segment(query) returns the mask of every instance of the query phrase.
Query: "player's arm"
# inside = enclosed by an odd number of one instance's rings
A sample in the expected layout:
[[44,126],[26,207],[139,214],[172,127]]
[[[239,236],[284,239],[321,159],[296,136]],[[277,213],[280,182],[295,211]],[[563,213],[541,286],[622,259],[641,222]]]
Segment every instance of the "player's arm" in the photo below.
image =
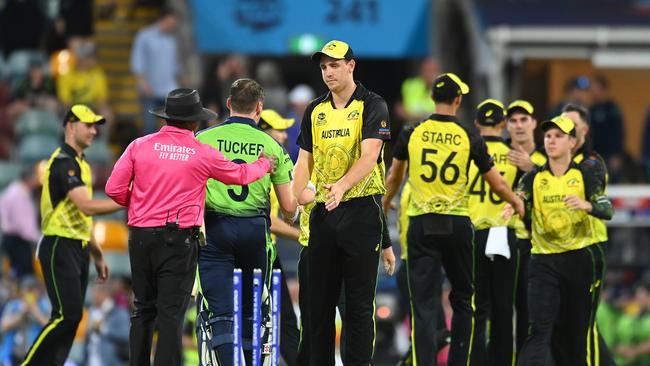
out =
[[468,135],[470,140],[470,154],[484,180],[490,185],[491,190],[504,200],[511,204],[514,209],[520,216],[524,216],[524,211],[523,202],[514,193],[509,185],[494,166],[492,159],[488,152],[485,142],[475,131],[468,131]]
[[531,228],[533,201],[533,184],[534,178],[537,172],[537,168],[534,168],[533,171],[527,173],[523,175],[518,184],[517,191],[517,195],[523,200],[524,204],[524,214],[522,217],[525,226],[530,232]]
[[315,102],[312,102],[306,109],[303,115],[301,123],[300,133],[297,139],[297,145],[300,147],[298,159],[294,168],[292,188],[292,192],[295,198],[300,202],[300,197],[308,184],[312,173],[314,164],[313,155],[313,143],[311,117],[314,108]]
[[565,204],[569,207],[574,209],[583,210],[593,216],[605,220],[610,220],[614,214],[614,210],[611,202],[605,193],[604,173],[602,173],[601,168],[597,166],[589,166],[582,163],[579,168],[583,176],[586,200],[583,200],[573,194],[565,198]]
[[390,209],[394,208],[392,201],[399,189],[404,179],[407,165],[406,161],[401,160],[393,158],[392,162],[391,167],[386,178],[386,192],[382,200],[382,205],[386,214],[387,214]]
[[51,184],[61,188],[66,195],[77,207],[83,213],[89,216],[113,212],[123,207],[111,200],[93,200],[89,191],[81,177],[81,170],[76,161],[71,158],[61,158],[54,161],[51,167]]
[[112,200],[102,199],[92,199],[88,188],[84,186],[79,186],[69,191],[67,195],[70,199],[79,209],[83,213],[88,216],[92,216],[97,215],[111,213],[123,208],[122,206]]
[[300,231],[295,227],[287,223],[283,220],[276,216],[271,216],[271,227],[270,229],[272,233],[280,237],[286,238],[291,240],[298,241],[300,235]]
[[275,192],[278,199],[279,205],[282,212],[284,218],[286,222],[290,223],[294,222],[297,215],[297,199],[292,192],[291,187],[291,183],[289,182],[287,183],[274,185]]
[[392,200],[398,192],[406,174],[407,163],[408,159],[408,142],[415,127],[408,127],[403,129],[400,133],[396,143],[393,148],[393,158],[391,166],[386,179],[386,192],[382,200],[382,204],[385,214],[388,214],[388,210],[393,207]]

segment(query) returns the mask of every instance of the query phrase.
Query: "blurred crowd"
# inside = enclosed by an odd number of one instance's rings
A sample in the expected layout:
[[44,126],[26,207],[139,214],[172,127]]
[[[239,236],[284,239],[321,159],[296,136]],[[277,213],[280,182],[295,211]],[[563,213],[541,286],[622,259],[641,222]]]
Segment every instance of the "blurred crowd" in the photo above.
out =
[[[93,11],[89,1],[77,0],[62,2],[60,10],[35,0],[0,0],[0,184],[0,223],[2,242],[0,277],[0,364],[17,365],[49,317],[50,308],[34,254],[40,233],[37,204],[40,196],[39,166],[61,142],[63,111],[74,104],[84,103],[108,118],[108,123],[88,151],[87,157],[93,167],[94,185],[100,195],[115,157],[125,146],[112,144],[118,118],[112,109],[107,76],[97,60],[97,46],[93,38]],[[537,116],[538,120],[557,115],[565,103],[576,103],[589,107],[591,119],[592,147],[606,159],[611,183],[647,183],[650,179],[650,109],[645,122],[641,159],[635,158],[625,150],[625,116],[608,91],[608,80],[601,76],[592,77],[578,76],[567,81],[563,101],[556,106],[546,106],[550,116]],[[70,358],[71,364],[100,366],[124,364],[128,354],[129,313],[132,305],[130,282],[126,269],[105,284],[90,284],[87,298],[87,311]],[[650,365],[650,279],[643,276],[643,269],[611,271],[621,276],[610,276],[598,317],[601,332],[617,356],[620,365]],[[265,108],[275,110],[284,116],[300,121],[306,106],[316,95],[312,86],[305,83],[290,85],[286,82],[283,73],[291,72],[275,61],[248,57],[244,55],[225,55],[216,59],[208,57],[200,93],[206,107],[219,112],[220,120],[210,122],[216,124],[227,117],[225,98],[233,81],[245,77],[254,77],[266,89]],[[184,75],[175,34],[178,14],[164,8],[158,20],[137,34],[130,59],[131,71],[138,79],[138,97],[143,112],[161,104],[168,91],[179,86],[191,86]],[[431,114],[435,106],[430,97],[431,83],[442,70],[435,59],[426,58],[402,84],[399,100],[389,100],[396,125],[414,123]],[[393,337],[379,340],[388,346],[379,348],[378,352],[408,347],[406,310],[386,318],[394,329],[385,331]],[[184,341],[187,364],[196,364],[193,309],[189,309]],[[295,123],[288,131],[286,148],[294,162],[299,150],[296,144],[300,123]],[[136,130],[141,135],[157,130],[158,121],[145,118],[144,114]],[[168,46],[156,48],[157,56],[146,55],[148,42],[168,42]],[[128,257],[122,252],[122,262]]]

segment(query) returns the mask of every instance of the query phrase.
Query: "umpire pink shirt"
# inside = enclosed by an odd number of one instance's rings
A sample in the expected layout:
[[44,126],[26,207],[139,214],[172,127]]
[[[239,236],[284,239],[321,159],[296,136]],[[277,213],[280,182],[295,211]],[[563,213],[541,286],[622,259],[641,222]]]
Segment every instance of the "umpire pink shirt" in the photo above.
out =
[[246,185],[262,177],[271,169],[267,158],[261,158],[250,164],[236,164],[225,158],[222,153],[207,145],[199,142],[191,131],[170,126],[164,126],[159,132],[136,139],[130,144],[116,163],[105,187],[105,193],[117,203],[128,207],[128,225],[135,227],[163,227],[167,221],[178,221],[181,228],[202,225],[207,181],[211,177],[227,184]]

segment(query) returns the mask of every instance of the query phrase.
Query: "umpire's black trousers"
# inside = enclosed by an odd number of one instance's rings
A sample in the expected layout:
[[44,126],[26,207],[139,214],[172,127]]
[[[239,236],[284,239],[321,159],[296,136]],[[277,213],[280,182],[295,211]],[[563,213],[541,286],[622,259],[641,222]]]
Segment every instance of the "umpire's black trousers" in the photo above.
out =
[[441,299],[441,271],[443,266],[451,285],[451,291],[449,297],[453,312],[451,331],[452,335],[448,362],[449,366],[466,366],[471,355],[474,332],[474,321],[473,256],[474,234],[473,226],[468,216],[459,216],[432,214],[411,217],[407,236],[408,240],[408,277],[412,315],[412,354],[416,365],[436,365],[437,344],[436,337],[436,321]]
[[383,228],[385,224],[380,196],[367,196],[340,203],[336,209],[327,212],[323,203],[316,204],[310,215],[310,232],[308,256],[308,274],[310,321],[310,365],[334,365],[335,311],[338,302],[342,284],[345,283],[344,289],[346,308],[346,319],[344,323],[345,339],[344,365],[370,365],[373,353],[375,333],[374,320],[374,308],[378,263],[382,245]]
[[529,301],[530,332],[518,359],[518,366],[546,366],[549,347],[556,366],[583,366],[596,364],[594,348],[597,338],[593,332],[595,314],[599,297],[604,266],[604,257],[601,244],[594,244],[585,248],[556,254],[532,254],[530,262],[528,297]]
[[198,228],[169,230],[163,227],[157,228],[142,228],[130,227],[129,248],[135,308],[131,318],[130,341],[130,366],[149,365],[154,327],[158,332],[158,337],[154,365],[176,366],[182,363],[181,341],[183,324],[196,272],[198,243]]
[[[492,260],[485,255],[487,241],[490,229],[475,231],[475,252],[474,256],[476,265],[475,283],[476,295],[476,318],[475,345],[471,364],[474,366],[487,365],[493,366],[512,365],[515,353],[513,332],[515,328],[513,321],[517,275],[519,263],[518,243],[513,229],[508,229],[507,239],[510,252],[510,259],[500,255],[494,255]],[[487,331],[488,318],[490,322],[489,333]]]
[[59,366],[64,364],[74,340],[78,325],[82,318],[84,300],[88,282],[89,250],[81,241],[55,236],[44,236],[41,241],[38,255],[41,265],[47,291],[52,307],[51,318],[38,335],[21,366],[31,365],[40,366],[54,365]]

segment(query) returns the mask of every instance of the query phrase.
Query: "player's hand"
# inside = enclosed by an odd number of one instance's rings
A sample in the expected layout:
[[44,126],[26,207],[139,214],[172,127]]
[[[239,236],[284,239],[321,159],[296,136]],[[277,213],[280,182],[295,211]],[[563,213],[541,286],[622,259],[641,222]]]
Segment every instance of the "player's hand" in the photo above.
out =
[[590,202],[581,199],[575,195],[569,195],[565,197],[564,201],[566,206],[571,209],[578,210],[582,210],[587,212],[591,212],[592,208],[592,206]]
[[277,164],[278,160],[276,156],[272,155],[265,154],[263,149],[260,154],[260,157],[263,157],[267,159],[269,163],[269,173],[274,172],[277,166]]
[[109,269],[103,257],[103,256],[99,257],[96,257],[94,261],[95,268],[97,273],[97,283],[103,283],[108,279],[109,275]]
[[315,191],[308,188],[305,188],[298,199],[298,204],[301,205],[306,205],[314,201],[315,199]]
[[522,218],[524,218],[525,212],[525,208],[523,200],[522,201],[519,197],[515,202],[515,204],[513,207],[514,211]]
[[387,248],[382,250],[382,261],[385,272],[390,276],[394,275],[396,259],[391,246]]
[[515,213],[515,211],[512,205],[510,204],[506,204],[504,207],[502,214],[502,218],[506,220],[510,220],[511,218]]
[[383,196],[382,199],[382,204],[383,210],[386,215],[388,215],[389,211],[395,209],[396,207],[392,200],[388,200],[386,196]]
[[325,204],[325,208],[329,211],[331,211],[337,207],[338,207],[343,196],[347,190],[340,181],[334,184],[326,184],[325,187],[330,192],[326,195],[327,200]]
[[508,154],[508,159],[511,163],[515,165],[520,169],[526,172],[532,171],[535,166],[531,159],[529,154],[518,144],[515,148],[510,150]]

